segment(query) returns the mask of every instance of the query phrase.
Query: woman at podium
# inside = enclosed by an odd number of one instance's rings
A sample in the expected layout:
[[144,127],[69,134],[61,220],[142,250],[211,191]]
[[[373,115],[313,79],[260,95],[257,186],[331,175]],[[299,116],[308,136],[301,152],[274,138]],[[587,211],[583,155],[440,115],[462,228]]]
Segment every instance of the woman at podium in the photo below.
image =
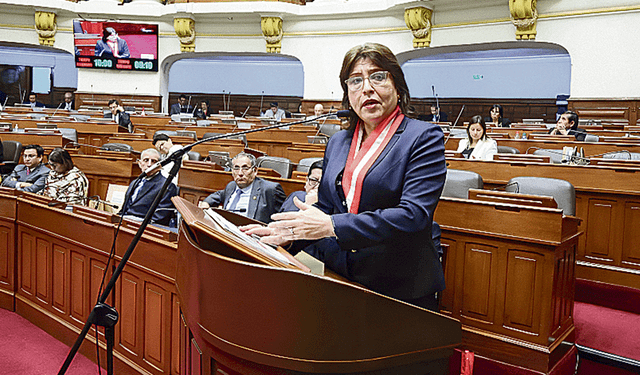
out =
[[333,271],[374,291],[432,310],[437,310],[436,293],[444,289],[443,271],[431,237],[433,215],[444,184],[446,174],[443,134],[439,126],[409,118],[412,113],[408,87],[397,59],[387,47],[379,44],[369,43],[352,48],[345,56],[340,74],[343,95],[342,106],[350,110],[349,127],[331,137],[326,149],[323,172],[318,192],[318,202],[312,206],[294,200],[301,211],[275,214],[268,227],[249,226],[242,229],[261,236],[264,242],[290,246],[289,250],[294,253],[303,250],[322,261]]

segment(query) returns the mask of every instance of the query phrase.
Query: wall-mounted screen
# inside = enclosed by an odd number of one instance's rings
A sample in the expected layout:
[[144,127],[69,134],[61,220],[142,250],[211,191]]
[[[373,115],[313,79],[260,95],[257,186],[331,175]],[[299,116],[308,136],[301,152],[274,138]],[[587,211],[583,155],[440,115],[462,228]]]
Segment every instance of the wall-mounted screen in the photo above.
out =
[[158,25],[98,21],[74,20],[74,38],[76,67],[81,68],[115,69],[119,70],[158,71]]

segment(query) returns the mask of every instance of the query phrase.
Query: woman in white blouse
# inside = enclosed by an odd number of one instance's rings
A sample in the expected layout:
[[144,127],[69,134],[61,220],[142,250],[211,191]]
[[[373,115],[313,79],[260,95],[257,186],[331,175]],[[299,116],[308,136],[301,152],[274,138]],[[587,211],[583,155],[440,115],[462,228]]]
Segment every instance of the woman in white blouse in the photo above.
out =
[[467,138],[460,140],[457,152],[461,152],[465,158],[472,159],[493,160],[493,155],[497,153],[497,142],[486,135],[486,125],[484,120],[480,114],[472,117],[467,128]]

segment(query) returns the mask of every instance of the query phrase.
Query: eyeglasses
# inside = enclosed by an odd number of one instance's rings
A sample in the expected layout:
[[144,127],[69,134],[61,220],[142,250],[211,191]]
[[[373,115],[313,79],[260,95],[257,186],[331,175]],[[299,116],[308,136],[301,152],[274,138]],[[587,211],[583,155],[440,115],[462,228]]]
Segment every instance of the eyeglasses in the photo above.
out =
[[390,73],[387,71],[378,71],[366,77],[355,76],[345,80],[345,82],[350,91],[358,91],[362,89],[365,79],[368,79],[371,86],[380,86],[386,83]]
[[311,187],[315,187],[319,184],[320,180],[315,178],[307,177],[307,181]]
[[157,163],[160,160],[156,159],[145,158],[143,159],[139,159],[140,162],[148,163],[153,164]]
[[243,170],[241,171],[246,172],[253,168],[254,167],[243,165],[245,166],[233,166],[232,170],[235,171]]

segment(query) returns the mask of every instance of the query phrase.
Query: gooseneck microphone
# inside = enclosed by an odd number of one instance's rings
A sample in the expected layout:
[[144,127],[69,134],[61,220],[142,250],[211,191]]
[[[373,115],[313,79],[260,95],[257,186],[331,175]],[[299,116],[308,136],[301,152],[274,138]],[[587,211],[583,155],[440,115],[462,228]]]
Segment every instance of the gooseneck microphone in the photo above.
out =
[[463,105],[452,127],[451,127],[448,135],[444,142],[445,146],[446,144],[453,133],[452,131],[456,126],[459,120],[461,115],[463,112],[465,108],[465,105]]
[[432,91],[434,98],[435,96],[436,104],[436,113],[437,111],[436,118],[436,122],[439,122],[440,120],[440,111],[439,100],[437,95],[435,91],[435,87],[436,86],[432,85]]

